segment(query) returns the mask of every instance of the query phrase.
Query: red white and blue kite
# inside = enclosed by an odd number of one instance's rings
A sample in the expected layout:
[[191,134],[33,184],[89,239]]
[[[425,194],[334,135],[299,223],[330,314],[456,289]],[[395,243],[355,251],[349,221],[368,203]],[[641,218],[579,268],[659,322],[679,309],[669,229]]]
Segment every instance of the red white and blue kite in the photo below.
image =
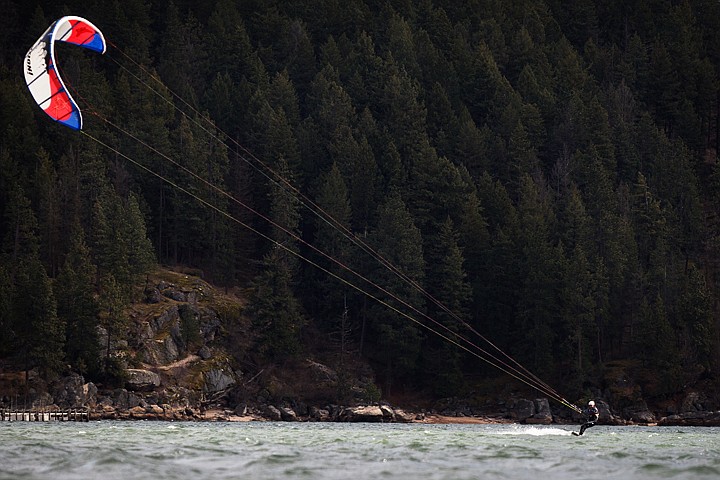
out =
[[25,56],[24,67],[24,74],[27,85],[33,97],[39,106],[54,120],[71,128],[78,130],[82,128],[82,116],[79,108],[67,89],[57,70],[54,44],[58,41],[78,45],[104,54],[106,47],[105,40],[101,32],[90,22],[82,18],[74,16],[65,16],[54,22],[30,49]]

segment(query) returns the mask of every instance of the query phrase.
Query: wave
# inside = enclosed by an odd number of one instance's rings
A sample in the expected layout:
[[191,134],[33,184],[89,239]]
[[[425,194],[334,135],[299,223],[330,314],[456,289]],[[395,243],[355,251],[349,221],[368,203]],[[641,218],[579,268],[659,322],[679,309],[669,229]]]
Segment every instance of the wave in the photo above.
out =
[[571,435],[571,431],[552,427],[528,426],[512,426],[511,428],[501,431],[493,432],[493,434],[500,435],[517,435],[540,436],[564,436]]

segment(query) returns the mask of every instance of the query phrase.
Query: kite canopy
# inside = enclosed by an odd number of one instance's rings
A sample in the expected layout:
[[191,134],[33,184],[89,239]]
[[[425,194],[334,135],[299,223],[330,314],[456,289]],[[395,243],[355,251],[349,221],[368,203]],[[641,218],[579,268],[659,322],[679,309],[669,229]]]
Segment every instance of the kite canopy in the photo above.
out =
[[65,16],[54,22],[29,50],[25,56],[24,65],[24,76],[28,87],[37,104],[54,120],[71,128],[78,130],[82,128],[82,116],[79,108],[65,86],[56,66],[54,44],[58,41],[78,45],[104,54],[106,47],[105,40],[101,32],[90,22],[80,17],[72,16]]

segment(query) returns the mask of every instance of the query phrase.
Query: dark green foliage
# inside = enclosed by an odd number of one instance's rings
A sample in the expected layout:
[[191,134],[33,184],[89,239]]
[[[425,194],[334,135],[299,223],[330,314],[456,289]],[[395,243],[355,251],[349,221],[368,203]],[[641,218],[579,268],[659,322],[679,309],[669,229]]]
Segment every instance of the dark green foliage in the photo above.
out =
[[84,233],[79,223],[75,223],[72,234],[70,249],[54,285],[54,290],[57,301],[57,310],[58,316],[65,324],[66,334],[65,355],[67,360],[72,367],[85,375],[95,376],[99,374],[101,364],[100,345],[97,332],[98,317],[100,309],[95,294],[96,269],[90,260],[90,250],[85,242]]
[[260,348],[267,360],[283,360],[298,354],[303,350],[300,341],[300,332],[304,322],[300,305],[292,289],[294,280],[290,267],[284,259],[288,255],[276,246],[267,254],[264,260],[263,271],[257,276],[252,285],[253,291],[250,299],[251,305],[248,312],[253,321],[253,326],[260,338]]
[[[426,283],[425,287],[440,304],[445,306],[449,311],[435,304],[428,305],[428,313],[440,324],[434,327],[446,337],[454,341],[470,334],[468,326],[472,293],[463,265],[463,257],[453,223],[449,217],[438,228],[436,234],[431,236],[425,253],[426,265]],[[461,392],[464,382],[461,367],[462,351],[456,345],[444,340],[435,334],[426,337],[423,349],[423,368],[428,388],[443,397],[456,395]]]
[[[377,364],[383,379],[383,392],[390,394],[395,383],[405,386],[415,384],[423,332],[419,326],[429,323],[423,319],[424,307],[420,293],[393,273],[374,264],[371,277],[390,294],[377,293],[381,299],[395,309],[378,304],[372,304],[367,315],[368,321],[367,353]],[[391,194],[379,210],[377,230],[372,235],[370,243],[386,261],[396,266],[400,272],[414,282],[422,285],[425,273],[425,264],[423,255],[420,230],[415,226],[413,219],[402,200],[397,194]],[[412,305],[416,310],[409,310],[401,302]]]
[[[593,377],[595,364],[621,359],[639,360],[653,376],[665,369],[674,378],[659,395],[692,380],[687,373],[718,369],[718,257],[720,253],[720,186],[717,151],[720,140],[720,9],[715,2],[484,1],[348,2],[157,2],[108,0],[67,6],[11,0],[4,3],[6,27],[0,35],[0,345],[0,355],[54,374],[63,359],[76,370],[122,380],[115,349],[125,332],[124,308],[142,275],[157,262],[190,265],[219,285],[253,287],[248,308],[269,361],[294,355],[306,348],[304,332],[338,332],[337,319],[346,318],[343,334],[372,361],[386,396],[399,386],[428,387],[443,395],[461,392],[466,375],[489,375],[491,371],[412,321],[438,322],[476,342],[482,341],[460,327],[464,321],[537,372],[576,392]],[[105,58],[70,47],[58,49],[58,63],[85,111],[86,132],[110,147],[50,123],[21,84],[20,59],[52,20],[74,8],[99,26],[113,45]],[[452,311],[451,315],[310,212],[312,200]],[[305,241],[366,275],[372,284],[362,285],[392,307],[381,304],[305,263],[278,243],[354,284],[364,283],[306,245]],[[102,325],[102,353],[90,333]],[[39,345],[36,333],[47,331],[51,340]],[[273,240],[257,236],[238,223],[252,227]],[[185,318],[187,333],[195,330],[192,317]]]
[[[268,217],[273,223],[270,229],[271,238],[275,239],[264,256],[262,270],[252,283],[252,292],[249,313],[252,319],[254,328],[260,337],[261,351],[266,355],[268,360],[283,359],[299,354],[302,350],[300,339],[301,329],[305,321],[300,303],[294,290],[298,280],[298,247],[296,239],[299,221],[298,200],[291,192],[283,191],[278,183],[270,183],[270,210]],[[277,160],[277,172],[285,178],[293,178],[282,155]]]
[[[319,264],[341,278],[347,278],[341,266],[356,263],[351,261],[351,242],[342,234],[344,230],[339,230],[328,220],[327,215],[331,216],[343,229],[349,229],[351,211],[347,189],[337,165],[333,164],[331,170],[324,176],[316,202],[326,215],[315,220],[315,245],[319,251],[337,261],[340,265],[325,257],[318,258]],[[334,325],[336,319],[341,317],[346,308],[348,291],[348,287],[339,280],[322,272],[313,272],[313,286],[311,296],[316,297],[317,323],[322,330],[329,330],[330,325]]]
[[106,273],[100,278],[99,293],[99,309],[98,322],[102,329],[101,338],[103,351],[102,358],[102,378],[108,382],[121,384],[122,378],[122,373],[118,368],[119,360],[123,353],[121,345],[126,333],[130,321],[124,310],[127,304],[127,300],[122,287],[111,273]]
[[14,277],[15,290],[12,299],[12,323],[11,330],[15,335],[15,344],[22,363],[27,370],[37,367],[45,378],[52,378],[63,370],[65,327],[62,321],[57,315],[57,307],[51,283],[40,260],[35,255],[19,259]]

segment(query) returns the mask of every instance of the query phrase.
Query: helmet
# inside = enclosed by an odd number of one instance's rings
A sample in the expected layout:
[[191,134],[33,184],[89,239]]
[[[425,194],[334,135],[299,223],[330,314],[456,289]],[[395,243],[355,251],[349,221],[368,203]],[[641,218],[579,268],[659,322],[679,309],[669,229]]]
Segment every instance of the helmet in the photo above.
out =
[[595,402],[592,400],[588,402],[588,406],[592,406],[591,407],[595,406]]

